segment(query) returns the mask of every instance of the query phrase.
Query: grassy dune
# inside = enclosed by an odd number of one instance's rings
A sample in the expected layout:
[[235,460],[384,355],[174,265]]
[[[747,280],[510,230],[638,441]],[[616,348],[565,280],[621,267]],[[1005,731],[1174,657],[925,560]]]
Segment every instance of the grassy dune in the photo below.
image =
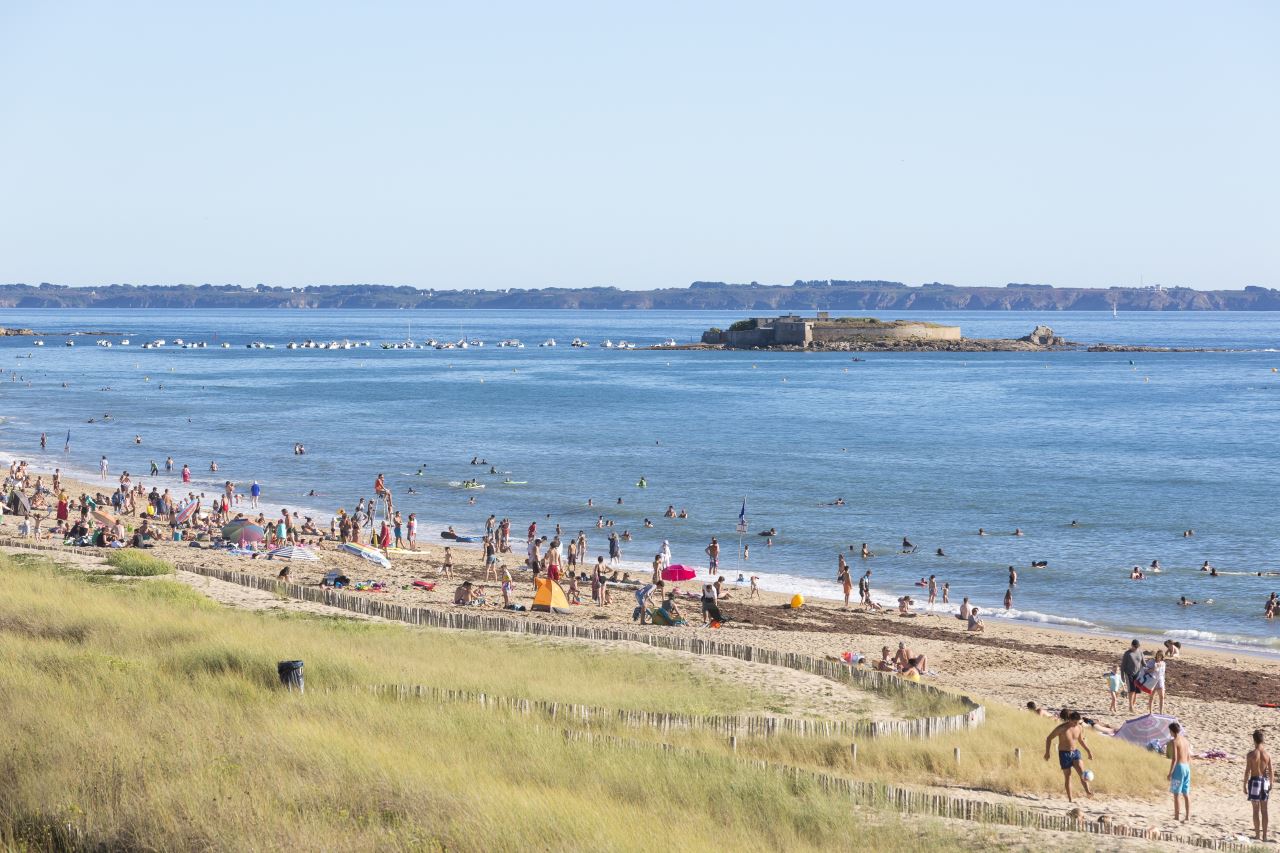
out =
[[[8,582],[0,607],[0,795],[0,845],[35,850],[101,844],[110,849],[644,849],[679,847],[734,849],[958,849],[937,824],[858,809],[809,785],[735,764],[721,750],[691,755],[565,742],[550,722],[453,705],[387,701],[365,691],[368,683],[421,683],[558,701],[703,713],[753,708],[762,697],[650,657],[476,635],[461,635],[326,619],[286,618],[220,609],[187,588],[166,580],[120,581],[63,571],[35,562],[0,558],[0,573]],[[305,658],[309,693],[287,694],[276,685],[275,662]]]
[[[953,784],[1005,793],[1061,794],[1062,776],[1054,751],[1049,762],[1044,760],[1044,740],[1055,722],[999,704],[987,703],[987,722],[975,730],[921,740],[895,738],[865,739],[858,742],[857,764],[853,762],[848,741],[787,736],[739,742],[740,754],[876,781],[918,784]],[[1168,761],[1161,756],[1092,732],[1086,738],[1096,757],[1084,763],[1097,774],[1093,786],[1096,794],[1147,799],[1163,792]],[[674,734],[676,742],[699,748],[713,748],[720,739],[700,732]],[[1021,763],[1015,761],[1014,747],[1021,748]],[[955,761],[955,748],[960,748],[960,762]]]

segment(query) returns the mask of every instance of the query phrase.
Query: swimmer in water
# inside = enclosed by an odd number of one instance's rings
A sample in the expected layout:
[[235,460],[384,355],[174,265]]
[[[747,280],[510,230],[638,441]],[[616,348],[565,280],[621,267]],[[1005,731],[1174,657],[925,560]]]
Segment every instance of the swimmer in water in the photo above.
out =
[[1179,600],[1178,603],[1179,606],[1186,607],[1194,605],[1199,602],[1188,600],[1184,594]]
[[946,555],[943,549],[941,548],[937,548],[936,551],[936,556],[941,557],[945,557]]

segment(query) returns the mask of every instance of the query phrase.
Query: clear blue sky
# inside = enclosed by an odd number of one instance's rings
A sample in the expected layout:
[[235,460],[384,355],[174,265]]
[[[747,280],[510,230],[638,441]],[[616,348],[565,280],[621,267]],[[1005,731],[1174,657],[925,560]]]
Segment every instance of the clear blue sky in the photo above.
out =
[[626,288],[682,286],[695,279],[771,282],[833,277],[982,284],[1024,281],[1086,286],[1160,282],[1208,289],[1280,284],[1280,2],[559,3],[48,2],[9,0],[0,5],[0,281],[295,284],[377,282],[441,288],[612,284]]

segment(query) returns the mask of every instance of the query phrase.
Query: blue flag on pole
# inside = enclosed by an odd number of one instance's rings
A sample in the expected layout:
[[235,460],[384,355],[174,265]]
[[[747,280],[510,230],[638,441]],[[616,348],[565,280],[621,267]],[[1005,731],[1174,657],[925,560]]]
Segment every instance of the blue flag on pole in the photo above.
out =
[[746,510],[746,503],[744,497],[738,520],[738,528],[739,532],[745,532],[747,527]]
[[69,452],[70,440],[71,433],[68,429],[64,445],[64,452]]

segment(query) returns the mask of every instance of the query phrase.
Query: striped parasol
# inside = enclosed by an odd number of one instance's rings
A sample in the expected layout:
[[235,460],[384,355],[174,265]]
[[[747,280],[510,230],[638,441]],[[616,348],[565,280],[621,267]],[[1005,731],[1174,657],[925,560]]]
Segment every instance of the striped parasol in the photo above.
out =
[[1162,745],[1173,737],[1168,728],[1169,724],[1179,720],[1174,716],[1161,714],[1147,714],[1126,721],[1115,733],[1116,738],[1144,747],[1154,743]]
[[199,501],[193,501],[176,514],[175,521],[179,525],[185,523],[191,519],[199,509]]
[[275,559],[281,559],[307,561],[319,561],[320,558],[313,552],[303,547],[290,545],[277,548],[268,552],[269,557]]
[[221,531],[223,539],[243,545],[249,542],[259,542],[264,540],[264,532],[262,527],[245,519],[235,519],[224,526]]
[[376,564],[384,568],[391,568],[391,563],[381,551],[368,547],[354,543],[344,543],[341,547],[342,550]]

